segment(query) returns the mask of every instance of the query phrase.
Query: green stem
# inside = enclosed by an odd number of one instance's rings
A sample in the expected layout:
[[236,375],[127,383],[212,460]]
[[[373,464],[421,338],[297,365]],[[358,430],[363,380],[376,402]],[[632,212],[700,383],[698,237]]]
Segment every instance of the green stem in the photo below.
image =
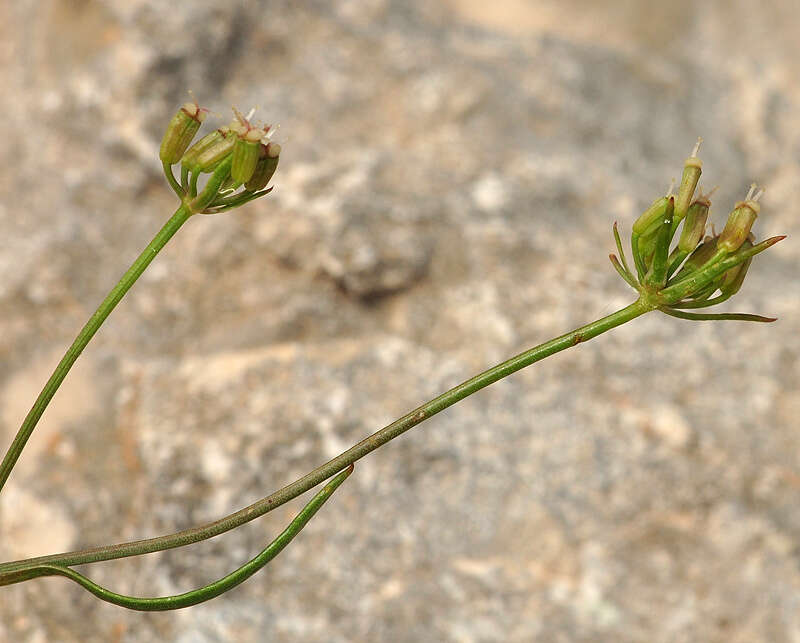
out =
[[654,286],[658,289],[662,288],[666,280],[666,274],[668,267],[668,260],[669,246],[671,239],[671,227],[673,219],[674,207],[674,198],[670,197],[667,206],[661,226],[657,234],[657,240],[654,254],[651,266],[645,278],[645,285]]
[[680,266],[689,253],[676,248],[670,257],[670,263],[668,271],[666,276],[668,281]]
[[261,197],[271,192],[273,188],[270,188],[256,192],[245,192],[231,196],[232,197],[219,198],[208,207],[200,212],[200,214],[218,214],[241,206],[251,201]]
[[[631,279],[634,279],[627,261],[618,230],[617,222],[615,221],[613,225],[613,234],[619,255],[619,259],[624,270]],[[634,288],[638,290],[637,286],[632,284]]]
[[0,490],[2,489],[28,440],[45,410],[67,374],[86,346],[108,316],[163,247],[192,214],[182,205],[174,213],[106,297],[82,329],[57,366],[36,400],[17,433],[0,466]]
[[777,318],[772,318],[758,315],[743,313],[692,313],[683,311],[668,307],[662,307],[661,311],[671,316],[683,319],[695,321],[724,320],[763,322],[769,323],[777,320]]
[[183,199],[185,193],[181,186],[177,181],[173,173],[171,166],[167,162],[163,162],[162,165],[165,177],[175,193],[179,197],[177,198]]
[[183,546],[217,536],[254,519],[299,496],[352,464],[361,458],[427,419],[487,386],[553,354],[582,343],[654,309],[655,305],[645,298],[641,298],[630,305],[616,312],[528,350],[471,378],[420,406],[294,482],[249,506],[211,523],[155,538],[12,562],[0,565],[0,586],[25,580],[24,574],[41,565],[70,566],[150,553]]
[[251,577],[277,556],[305,526],[353,470],[352,465],[334,478],[312,498],[284,530],[265,548],[257,555],[246,563],[220,579],[195,590],[176,595],[163,597],[135,597],[120,594],[104,588],[82,574],[68,567],[57,565],[41,565],[28,570],[28,578],[59,575],[68,578],[102,600],[129,609],[143,611],[160,611],[180,609],[210,600],[230,590]]
[[634,277],[622,266],[617,258],[615,254],[610,254],[609,257],[611,261],[613,266],[618,273],[632,288],[638,292],[640,288],[639,284],[636,282]]
[[640,236],[636,233],[632,231],[631,236],[631,251],[637,272],[638,281],[643,284],[645,273],[646,275],[647,270],[640,252],[639,243]]

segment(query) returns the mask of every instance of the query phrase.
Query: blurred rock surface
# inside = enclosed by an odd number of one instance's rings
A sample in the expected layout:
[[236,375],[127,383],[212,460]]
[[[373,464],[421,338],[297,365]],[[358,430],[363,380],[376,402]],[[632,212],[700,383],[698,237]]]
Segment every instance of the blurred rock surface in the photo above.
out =
[[[89,313],[175,206],[156,161],[161,131],[188,88],[221,115],[234,103],[280,123],[284,149],[273,195],[232,215],[195,219],[176,237],[99,333],[47,413],[0,499],[0,555],[5,559],[155,535],[214,519],[280,487],[431,396],[512,354],[628,303],[632,295],[607,263],[613,219],[625,227],[677,173],[697,134],[703,134],[706,185],[721,184],[713,206],[718,223],[752,178],[768,186],[757,234],[797,237],[800,196],[800,22],[792,2],[637,3],[629,0],[389,2],[154,2],[150,0],[16,0],[0,4],[0,78],[4,85],[0,188],[0,437],[6,446],[48,373]],[[734,308],[781,316],[772,327],[686,323],[653,315],[513,377],[452,408],[357,465],[356,473],[287,551],[250,582],[205,606],[170,614],[136,615],[98,602],[60,578],[0,589],[0,640],[21,641],[800,641],[800,400],[798,248],[790,238],[754,265]],[[298,510],[295,503],[225,537],[188,549],[90,568],[91,577],[121,592],[156,595],[184,591],[222,575],[258,551]]]

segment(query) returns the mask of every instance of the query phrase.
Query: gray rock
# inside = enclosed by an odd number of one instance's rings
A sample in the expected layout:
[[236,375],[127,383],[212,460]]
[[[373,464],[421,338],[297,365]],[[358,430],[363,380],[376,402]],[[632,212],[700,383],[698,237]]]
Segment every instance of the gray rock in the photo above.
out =
[[[121,641],[794,641],[800,636],[798,358],[797,204],[800,200],[797,19],[793,4],[589,2],[405,2],[275,3],[17,2],[0,5],[3,142],[0,152],[0,438],[7,444],[56,361],[92,310],[177,204],[160,174],[157,151],[163,127],[189,89],[225,119],[232,103],[279,123],[284,148],[272,195],[233,214],[192,219],[168,246],[94,339],[49,409],[0,499],[0,556],[5,559],[152,536],[215,519],[284,485],[422,402],[506,357],[629,303],[633,295],[607,263],[613,220],[627,231],[638,212],[666,187],[701,133],[706,185],[720,184],[713,209],[717,226],[752,178],[768,186],[757,235],[789,234],[791,238],[757,259],[732,309],[778,315],[775,325],[697,324],[651,315],[512,377],[448,410],[357,464],[356,473],[282,555],[246,584],[206,605],[170,614],[133,614],[101,603],[59,578],[0,588],[0,640]],[[178,593],[223,575],[259,551],[299,508],[295,502],[229,535],[183,550],[85,568],[92,578],[118,591],[141,595]]]

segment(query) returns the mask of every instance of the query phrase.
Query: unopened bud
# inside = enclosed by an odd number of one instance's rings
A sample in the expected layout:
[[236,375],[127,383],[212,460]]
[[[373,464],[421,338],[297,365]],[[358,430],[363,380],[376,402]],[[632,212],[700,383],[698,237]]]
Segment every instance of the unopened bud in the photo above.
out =
[[696,187],[702,171],[702,161],[696,156],[703,138],[698,138],[694,148],[690,157],[686,159],[677,197],[675,203],[675,209],[674,214],[676,222],[682,220],[686,215],[693,198]]
[[669,201],[669,195],[655,200],[639,218],[633,224],[632,229],[635,234],[642,236],[653,230],[657,230],[662,222],[666,212]]
[[254,126],[248,121],[254,110],[246,117],[234,108],[238,126],[234,128],[238,136],[234,146],[231,170],[231,177],[235,184],[240,185],[250,180],[253,175],[261,153],[262,141],[267,135],[269,131],[269,126],[263,128]]
[[221,161],[231,154],[237,137],[228,127],[221,127],[216,132],[220,135],[213,138],[210,143],[189,156],[187,166],[194,172],[201,172],[205,173],[214,171]]
[[[731,296],[737,293],[741,287],[752,260],[751,256],[742,263],[730,269],[724,273],[722,281],[719,287],[722,294],[727,296]],[[740,249],[748,249],[753,246],[752,241],[754,237],[751,234],[742,244]]]
[[753,225],[760,211],[758,200],[763,193],[763,189],[755,193],[756,185],[752,184],[745,200],[737,203],[728,218],[725,227],[719,237],[718,248],[727,252],[732,253],[738,250],[748,236]]
[[[186,151],[181,159],[181,164],[193,173],[205,171],[201,169],[200,157],[211,150],[216,150],[221,142],[228,136],[230,131],[227,126],[223,126],[205,136],[199,140]],[[233,139],[230,144],[232,150]]]
[[260,140],[263,136],[263,132],[258,129],[251,129],[244,133],[237,136],[233,150],[233,156],[231,170],[231,176],[234,181],[239,184],[245,183],[252,177],[259,159],[259,150],[261,146]]
[[253,192],[264,189],[276,170],[278,163],[281,150],[281,145],[271,142],[266,145],[262,144],[259,153],[259,158],[252,176],[245,184],[245,189]]
[[678,244],[679,251],[687,254],[693,251],[697,247],[705,232],[706,224],[710,206],[710,201],[705,197],[702,196],[690,206],[686,214],[681,235]]
[[171,120],[162,139],[160,150],[160,158],[163,162],[171,165],[177,163],[181,158],[197,132],[206,115],[206,110],[199,107],[197,103],[188,102],[180,109]]

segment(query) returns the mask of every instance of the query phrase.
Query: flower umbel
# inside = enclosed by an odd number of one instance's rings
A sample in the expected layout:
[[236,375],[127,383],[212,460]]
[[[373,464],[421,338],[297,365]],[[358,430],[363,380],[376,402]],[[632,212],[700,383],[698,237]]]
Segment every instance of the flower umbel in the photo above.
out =
[[[255,125],[251,120],[252,112],[246,117],[234,108],[235,117],[232,122],[209,133],[189,147],[208,111],[193,102],[183,106],[170,122],[161,144],[161,158],[166,179],[190,213],[215,214],[241,206],[270,192],[272,188],[265,187],[276,170],[281,146],[268,140],[273,131],[270,125]],[[180,183],[175,177],[172,166],[179,163],[181,167]],[[204,175],[209,175],[202,190],[198,190],[198,181]]]
[[[742,313],[702,314],[685,312],[685,309],[706,308],[723,302],[738,292],[753,257],[786,237],[777,235],[755,244],[750,231],[760,211],[759,199],[764,192],[752,184],[744,200],[736,203],[721,234],[704,237],[713,190],[706,195],[693,196],[700,177],[702,164],[697,154],[702,139],[698,139],[690,157],[686,160],[682,179],[677,197],[672,197],[672,187],[667,196],[658,198],[632,225],[631,250],[634,261],[635,273],[629,268],[615,223],[614,234],[620,257],[609,255],[614,267],[628,284],[640,293],[640,298],[651,306],[676,317],[695,320],[727,319],[748,321],[771,322],[774,318]],[[675,245],[671,247],[681,224],[682,230]]]

